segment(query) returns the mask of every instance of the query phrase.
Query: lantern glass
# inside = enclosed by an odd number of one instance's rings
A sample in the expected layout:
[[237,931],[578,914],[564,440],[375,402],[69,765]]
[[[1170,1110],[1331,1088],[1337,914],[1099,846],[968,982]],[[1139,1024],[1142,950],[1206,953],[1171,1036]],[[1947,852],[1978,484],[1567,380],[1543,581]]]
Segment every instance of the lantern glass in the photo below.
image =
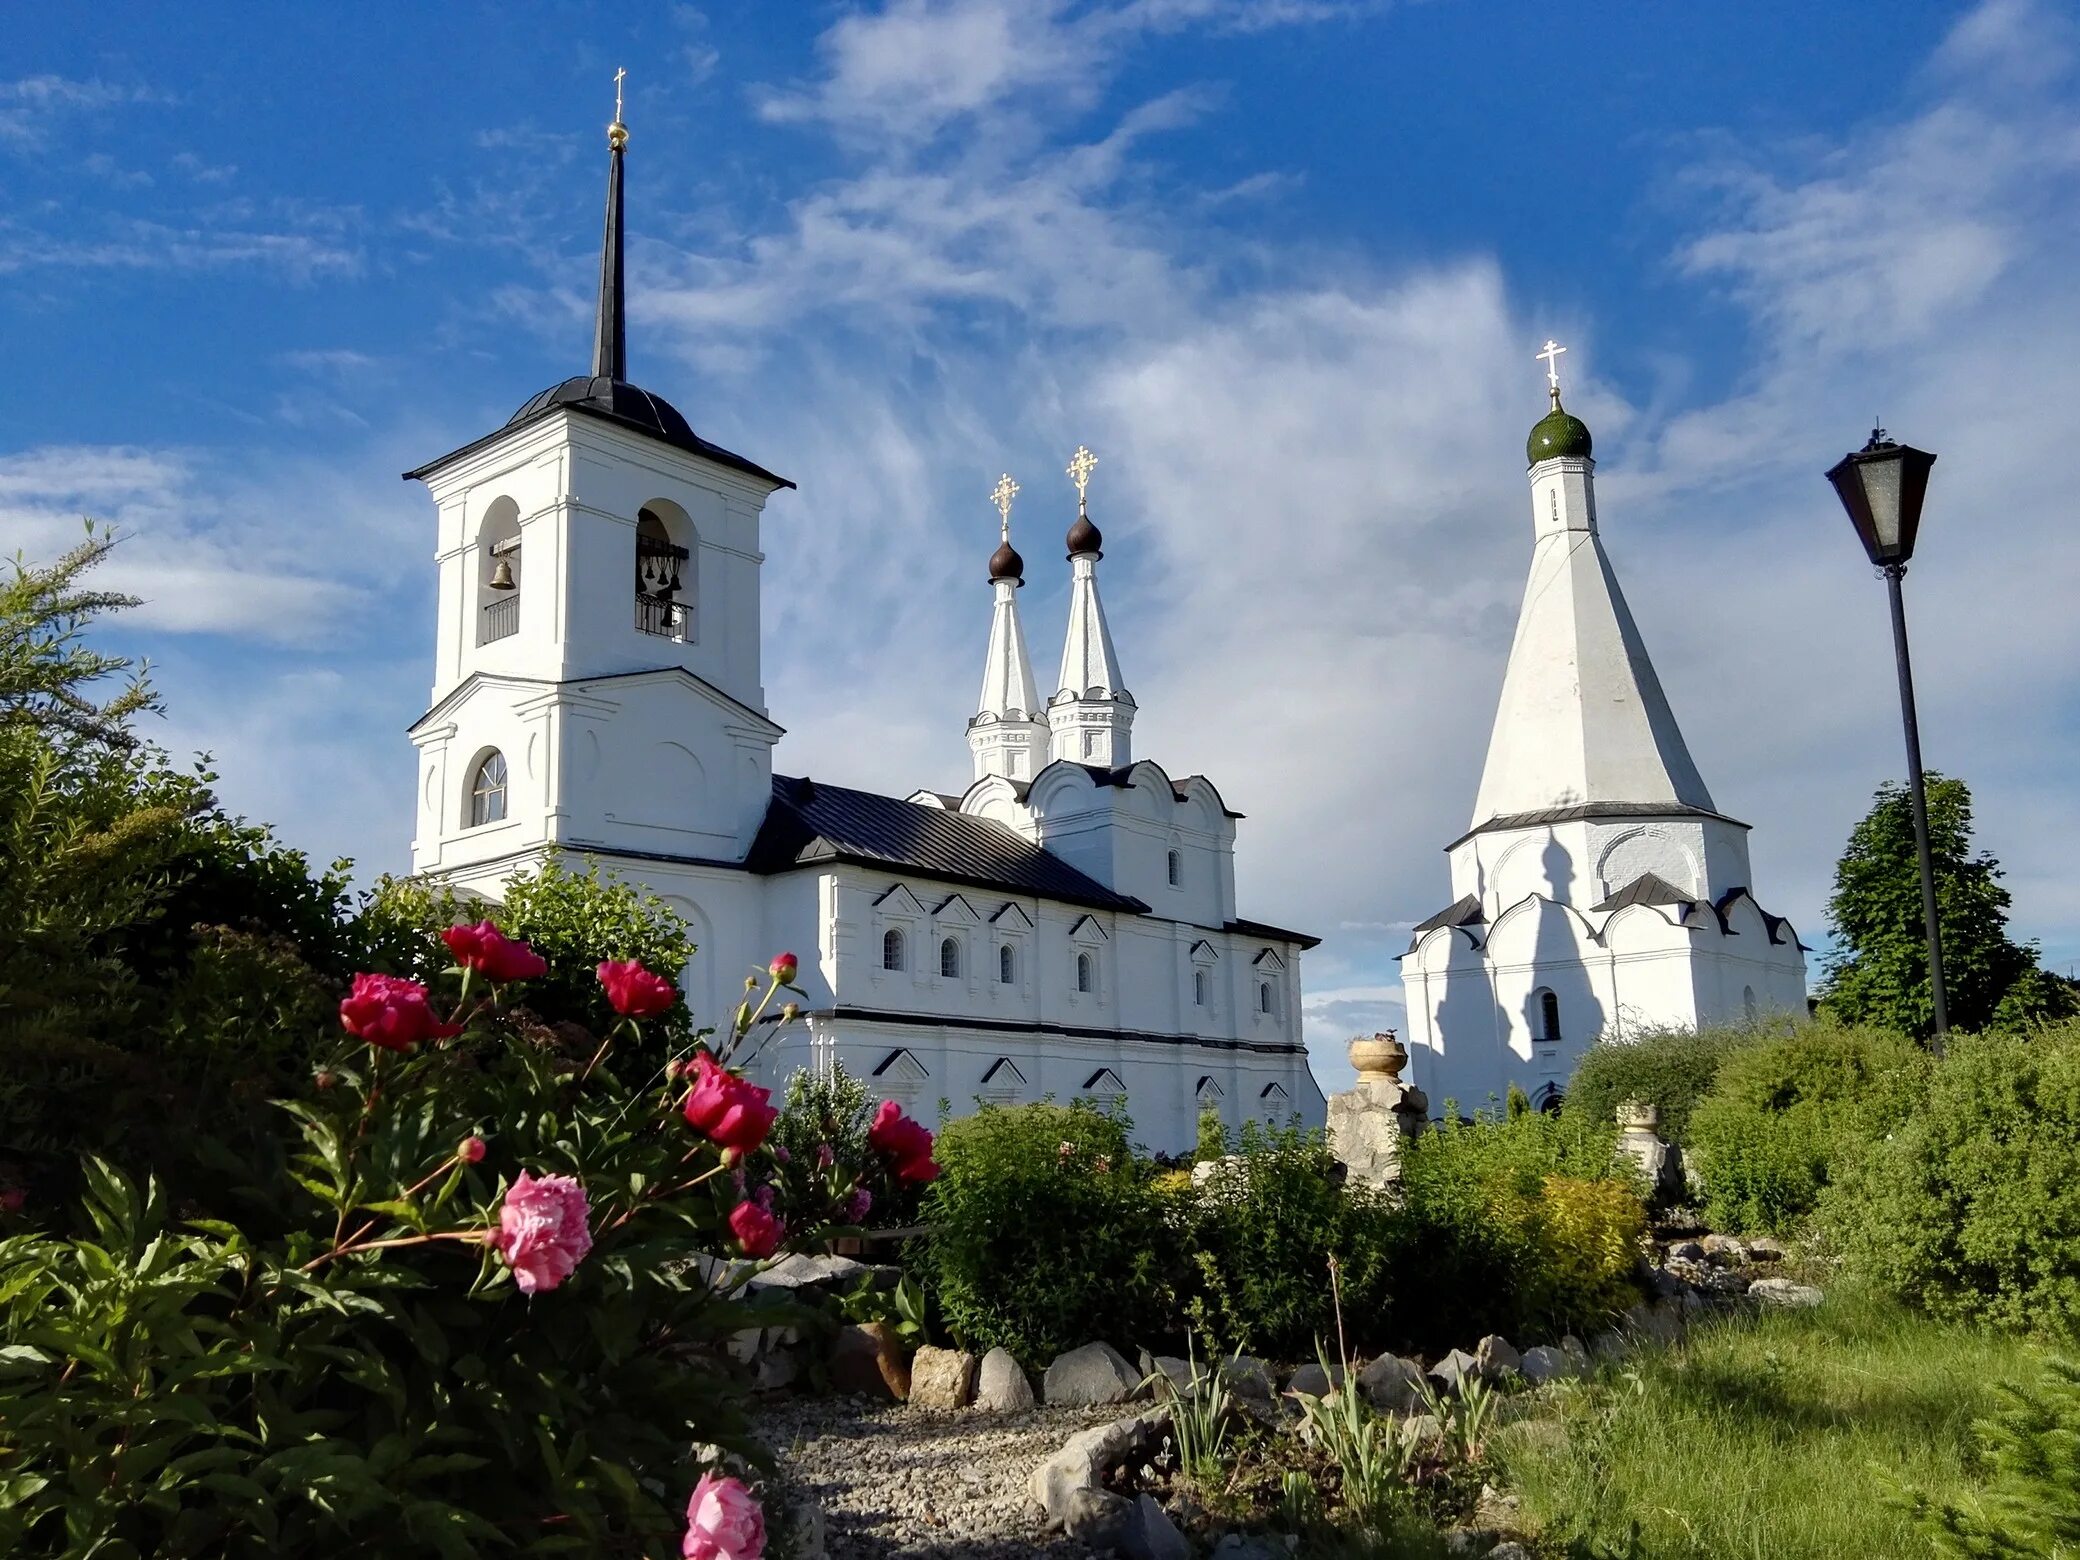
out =
[[1826,474],[1873,563],[1883,567],[1904,565],[1912,556],[1930,468],[1936,458],[1933,454],[1892,442],[1878,428],[1863,449],[1847,456]]

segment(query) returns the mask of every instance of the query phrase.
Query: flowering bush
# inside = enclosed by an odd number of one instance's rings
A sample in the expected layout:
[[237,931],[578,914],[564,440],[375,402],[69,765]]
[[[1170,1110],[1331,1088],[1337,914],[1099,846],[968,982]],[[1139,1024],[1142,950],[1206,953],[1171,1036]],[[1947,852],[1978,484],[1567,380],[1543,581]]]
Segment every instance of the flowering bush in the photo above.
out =
[[728,1070],[729,1053],[782,988],[776,975],[720,1047],[680,1045],[642,1076],[628,1062],[661,1048],[632,1013],[602,1036],[523,1019],[536,951],[485,921],[441,937],[456,962],[426,982],[364,973],[339,1008],[345,1041],[283,1110],[292,1129],[284,1160],[257,1158],[221,1217],[177,1223],[158,1184],[91,1163],[83,1238],[0,1232],[0,1552],[465,1555],[496,1550],[757,1560],[766,1526],[753,1489],[693,1460],[732,1451],[755,1460],[719,1362],[721,1342],[746,1325],[742,1264],[699,1262],[702,1253],[763,1257],[843,1228],[852,1205],[930,1162],[929,1142],[797,1175],[766,1141],[774,1115],[763,1091]]

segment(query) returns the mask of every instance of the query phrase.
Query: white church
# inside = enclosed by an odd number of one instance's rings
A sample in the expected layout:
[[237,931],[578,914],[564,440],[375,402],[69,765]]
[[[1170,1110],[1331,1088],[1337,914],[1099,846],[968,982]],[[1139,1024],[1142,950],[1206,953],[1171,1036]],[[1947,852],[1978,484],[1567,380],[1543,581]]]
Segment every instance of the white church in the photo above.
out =
[[1791,923],[1764,910],[1753,895],[1746,826],[1719,810],[1688,751],[1599,536],[1590,430],[1561,406],[1556,343],[1546,343],[1551,407],[1527,441],[1534,536],[1530,572],[1469,829],[1447,847],[1453,903],[1419,923],[1401,961],[1411,1078],[1439,1114],[1451,1098],[1463,1114],[1487,1107],[1514,1083],[1541,1107],[1554,1102],[1587,1045],[1656,1028],[1751,1022],[1773,1013],[1806,1013],[1805,952]]
[[766,501],[792,482],[699,436],[677,409],[627,379],[622,248],[625,126],[613,124],[593,369],[533,396],[500,428],[405,475],[426,485],[437,507],[438,626],[431,705],[409,730],[419,756],[413,869],[497,898],[502,882],[554,852],[585,858],[660,895],[690,923],[701,950],[682,977],[695,1015],[715,1023],[737,1003],[743,978],[782,948],[798,953],[806,1019],[769,1038],[756,1069],[769,1084],[833,1059],[929,1119],[938,1104],[1124,1098],[1140,1141],[1163,1151],[1189,1147],[1203,1109],[1227,1120],[1323,1120],[1301,1036],[1300,954],[1318,940],[1237,915],[1234,864],[1237,815],[1207,778],[1172,776],[1131,749],[1136,706],[1121,671],[1097,587],[1103,541],[1082,496],[1094,461],[1081,449],[1071,466],[1079,507],[1066,538],[1072,600],[1059,678],[1043,700],[1019,618],[1024,562],[1009,543],[1010,480],[998,484],[1003,541],[987,565],[993,604],[981,698],[966,732],[973,772],[966,789],[891,797],[773,771],[778,726],[761,687],[760,530]]

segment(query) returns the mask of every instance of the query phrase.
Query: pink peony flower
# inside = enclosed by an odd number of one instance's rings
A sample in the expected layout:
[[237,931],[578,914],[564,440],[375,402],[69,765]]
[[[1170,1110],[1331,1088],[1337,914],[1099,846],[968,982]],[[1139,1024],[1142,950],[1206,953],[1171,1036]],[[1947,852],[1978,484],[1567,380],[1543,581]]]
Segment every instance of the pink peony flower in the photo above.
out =
[[464,1163],[475,1164],[484,1160],[488,1146],[480,1136],[470,1135],[462,1140],[458,1147],[456,1157]]
[[768,1104],[770,1090],[752,1084],[722,1067],[704,1050],[695,1054],[697,1080],[685,1102],[683,1113],[687,1122],[723,1148],[748,1153],[763,1143],[779,1111]]
[[892,1173],[900,1180],[928,1182],[938,1177],[941,1169],[932,1158],[933,1134],[903,1113],[896,1102],[884,1099],[878,1109],[868,1132],[869,1145],[889,1161]]
[[796,955],[791,952],[783,952],[774,958],[769,965],[769,972],[774,980],[783,985],[790,985],[794,983],[798,972],[798,961]]
[[449,1037],[461,1032],[461,1026],[443,1024],[432,1009],[427,989],[416,982],[386,975],[363,973],[355,975],[351,992],[340,1004],[341,1023],[347,1032],[385,1050],[403,1051],[424,1040]]
[[592,1249],[588,1203],[582,1186],[573,1178],[552,1174],[536,1180],[524,1169],[507,1191],[500,1215],[500,1228],[489,1237],[514,1272],[516,1285],[524,1295],[557,1288]]
[[831,1169],[835,1161],[835,1151],[830,1143],[819,1143],[816,1154],[816,1167],[819,1171]]
[[489,919],[472,925],[457,925],[449,928],[440,935],[461,967],[478,971],[495,984],[539,978],[547,973],[547,963],[526,942],[506,938]]
[[687,1511],[688,1528],[682,1544],[682,1560],[761,1560],[766,1544],[765,1521],[759,1502],[739,1479],[708,1474],[702,1476],[693,1493]]
[[860,1224],[874,1205],[871,1191],[863,1186],[856,1186],[848,1199],[843,1210],[844,1222],[848,1224]]
[[597,966],[597,976],[615,1012],[625,1017],[640,1018],[653,1017],[670,1009],[679,997],[678,988],[673,982],[649,970],[637,958],[624,961],[604,961]]
[[731,1229],[745,1255],[756,1260],[771,1256],[778,1247],[785,1225],[763,1201],[741,1201],[730,1213],[728,1220]]

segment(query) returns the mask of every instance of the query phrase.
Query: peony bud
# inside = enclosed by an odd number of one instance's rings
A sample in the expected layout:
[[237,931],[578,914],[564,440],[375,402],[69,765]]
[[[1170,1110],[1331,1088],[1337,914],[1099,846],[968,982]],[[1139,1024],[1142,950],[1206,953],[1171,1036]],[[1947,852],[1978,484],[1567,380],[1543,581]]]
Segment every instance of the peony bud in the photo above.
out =
[[745,980],[744,987],[746,992],[756,991],[758,983],[756,976],[747,976]]
[[314,1082],[315,1087],[321,1091],[329,1091],[337,1085],[338,1079],[337,1074],[329,1070],[321,1070],[315,1075]]
[[0,1191],[0,1212],[11,1213],[19,1213],[27,1203],[26,1189],[19,1187],[9,1187]]
[[470,1135],[462,1140],[457,1149],[456,1156],[460,1161],[470,1164],[480,1163],[485,1157],[488,1146],[480,1136]]
[[769,972],[774,980],[784,985],[792,984],[798,972],[798,960],[792,952],[783,952],[773,959],[769,966]]
[[791,1001],[784,1004],[781,1010],[780,1017],[783,1022],[791,1022],[799,1016],[800,1009],[797,1003]]

